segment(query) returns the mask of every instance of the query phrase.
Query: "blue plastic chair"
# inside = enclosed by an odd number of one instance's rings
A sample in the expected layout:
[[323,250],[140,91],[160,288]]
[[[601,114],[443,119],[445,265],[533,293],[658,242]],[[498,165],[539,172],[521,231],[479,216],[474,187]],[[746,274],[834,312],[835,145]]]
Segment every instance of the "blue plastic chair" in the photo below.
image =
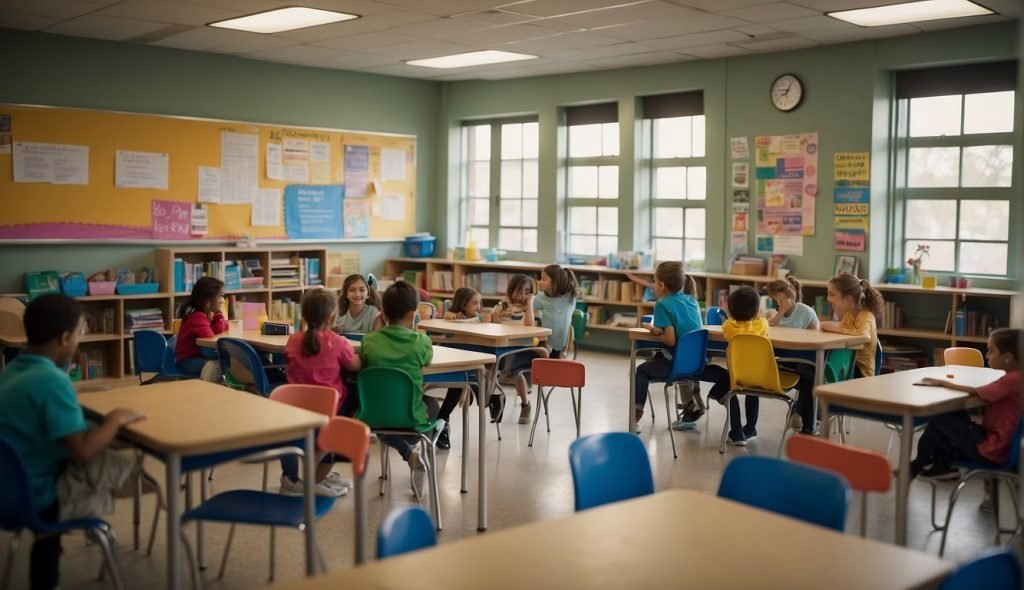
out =
[[723,325],[728,318],[727,314],[722,308],[715,306],[707,308],[705,325]]
[[610,432],[585,436],[570,444],[569,457],[573,480],[576,512],[611,503],[654,493],[654,483],[647,452],[641,440],[633,434],[622,432]]
[[[136,374],[143,385],[162,380],[190,379],[196,377],[180,371],[177,367],[174,349],[169,344],[167,339],[162,333],[152,330],[142,330],[134,332],[134,349]],[[156,374],[145,382],[142,377],[143,372]]]
[[[700,329],[685,334],[677,338],[676,345],[673,351],[671,374],[663,381],[652,379],[651,382],[664,382],[664,387],[666,414],[674,458],[678,458],[672,426],[672,416],[669,388],[683,381],[691,381],[704,372],[707,361],[708,330]],[[649,401],[653,414],[653,401],[648,394]]]
[[377,538],[377,558],[382,559],[425,548],[436,546],[436,536],[433,523],[429,514],[421,507],[417,505],[403,507],[392,511],[383,520],[379,526]]
[[981,588],[988,590],[1019,590],[1022,586],[1022,579],[1020,562],[1012,550],[1004,548],[1002,549],[985,551],[973,560],[958,567],[940,586],[940,590],[975,590]]
[[844,530],[851,491],[848,483],[841,475],[814,467],[773,458],[757,456],[743,456],[732,460],[724,472],[718,492],[719,496],[841,532]]
[[229,385],[235,388],[249,390],[264,396],[268,396],[274,386],[268,377],[263,366],[262,360],[254,348],[242,339],[223,337],[217,340],[217,351],[222,371]]
[[350,332],[340,334],[345,338],[352,341],[362,341],[366,333]]
[[36,534],[60,534],[81,529],[102,548],[106,570],[110,573],[114,587],[118,589],[124,588],[117,562],[117,550],[113,530],[107,522],[99,518],[83,519],[52,523],[43,522],[39,517],[39,511],[34,502],[25,465],[18,451],[5,438],[0,438],[0,470],[6,482],[0,488],[0,529],[13,533],[9,546],[6,568],[2,580],[2,588],[9,587],[10,578],[20,542],[21,532],[26,529]]

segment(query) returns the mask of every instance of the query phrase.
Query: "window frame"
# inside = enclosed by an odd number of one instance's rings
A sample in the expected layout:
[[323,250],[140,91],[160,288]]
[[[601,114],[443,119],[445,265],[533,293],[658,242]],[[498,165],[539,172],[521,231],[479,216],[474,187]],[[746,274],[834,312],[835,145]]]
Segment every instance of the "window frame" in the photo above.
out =
[[[565,151],[562,162],[564,171],[564,211],[565,251],[567,255],[591,257],[602,256],[623,250],[621,239],[621,206],[623,202],[621,175],[622,143],[621,137],[622,129],[618,116],[618,103],[604,103],[595,105],[587,105],[565,108]],[[616,136],[619,141],[615,155],[572,156],[572,128],[596,124],[602,125],[616,124]],[[573,168],[597,166],[598,184],[598,195],[591,197],[574,197],[572,184]],[[594,232],[574,232],[572,225],[573,211],[578,208],[594,208],[595,224]],[[616,167],[615,198],[600,198],[600,168],[607,166]],[[600,232],[600,220],[601,208],[615,209],[616,221],[614,234]],[[589,252],[579,252],[572,248],[574,236],[593,237],[595,249]],[[614,238],[616,246],[613,252],[601,252],[600,243],[603,239]],[[604,151],[604,131],[602,127],[602,155]]]

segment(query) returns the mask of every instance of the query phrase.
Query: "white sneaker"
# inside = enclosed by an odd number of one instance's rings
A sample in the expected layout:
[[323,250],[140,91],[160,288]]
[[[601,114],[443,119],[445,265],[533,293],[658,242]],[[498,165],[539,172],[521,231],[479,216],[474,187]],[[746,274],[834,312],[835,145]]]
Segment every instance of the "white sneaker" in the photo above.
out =
[[409,454],[408,463],[410,470],[410,479],[411,489],[417,499],[421,498],[425,489],[426,481],[426,465],[422,458],[419,450],[414,450]]
[[802,417],[798,414],[794,413],[790,415],[789,424],[789,428],[798,432],[802,430],[803,424]]
[[[282,475],[279,493],[283,495],[294,496],[302,496],[304,493],[304,485],[302,480],[294,481],[290,480],[287,476]],[[315,490],[316,495],[327,497],[339,497],[345,495],[349,489],[343,489],[339,490],[326,485],[326,482],[321,482],[316,485]]]
[[353,483],[351,480],[344,478],[339,474],[332,471],[325,478],[324,482],[332,488],[349,490],[353,488]]

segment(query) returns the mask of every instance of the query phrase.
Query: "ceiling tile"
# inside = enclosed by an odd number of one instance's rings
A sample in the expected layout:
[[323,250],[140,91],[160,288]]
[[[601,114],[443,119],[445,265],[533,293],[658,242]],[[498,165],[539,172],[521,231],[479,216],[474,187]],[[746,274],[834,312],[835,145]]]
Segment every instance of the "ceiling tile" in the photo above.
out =
[[101,0],[91,1],[69,0],[3,0],[2,7],[4,11],[60,19],[68,19],[83,15],[116,3],[119,0]]
[[514,51],[521,51],[529,53],[531,51],[571,49],[580,49],[603,46],[623,44],[621,40],[592,33],[569,33],[528,40],[521,42],[506,45],[503,49]]
[[538,17],[529,16],[507,11],[490,9],[492,10],[464,12],[452,16],[456,19],[479,23],[492,26],[524,23],[538,20]]
[[240,54],[247,54],[262,51],[298,45],[295,41],[274,36],[248,32],[235,31],[241,33],[245,38],[233,43],[213,49],[212,51],[223,53]]
[[166,24],[136,20],[124,19],[94,15],[86,15],[58,23],[44,29],[44,32],[117,41],[122,41],[165,28]]
[[751,51],[731,45],[720,44],[701,47],[689,48],[685,50],[686,54],[705,59],[712,59],[737,56],[747,55],[751,54]]
[[772,3],[721,12],[722,14],[756,23],[762,23],[820,15],[820,12],[783,2]]
[[583,27],[575,26],[560,21],[556,19],[545,19],[532,21],[530,24],[541,27],[550,29],[559,32],[581,32],[585,29]]
[[647,45],[660,49],[673,50],[724,43],[751,41],[751,36],[732,30],[722,30],[691,34],[646,41]]
[[322,67],[336,69],[363,70],[386,65],[396,65],[400,63],[395,57],[366,53],[360,53],[344,51],[333,56],[323,59],[312,61],[309,65],[316,67]]
[[438,16],[449,16],[462,13],[491,9],[508,3],[508,0],[382,0],[382,3],[403,8],[410,9]]
[[779,0],[665,0],[671,3],[681,5],[685,7],[690,7],[709,12],[719,12],[727,10],[777,2]]
[[245,41],[247,33],[243,32],[210,27],[198,27],[152,42],[153,45],[196,51],[203,51],[226,46],[239,42]]
[[750,24],[749,22],[715,14],[704,14],[697,16],[681,19],[648,22],[618,27],[613,27],[597,30],[601,34],[626,40],[641,41],[660,38],[671,37],[692,33],[733,28],[739,26]]
[[872,7],[896,2],[892,0],[885,2],[878,0],[788,0],[790,4],[798,5],[824,13],[825,12]]
[[600,68],[608,68],[633,67],[690,61],[697,58],[672,52],[659,52],[639,54],[624,56],[616,56],[590,60],[586,62]]
[[961,18],[933,20],[933,21],[916,22],[912,24],[918,28],[925,31],[948,29],[1007,21],[1012,19],[1006,16],[997,14]]
[[555,31],[531,25],[519,24],[492,28],[453,36],[446,38],[447,41],[485,48],[490,47],[492,48],[500,44],[513,43],[526,40],[560,35]]
[[242,16],[242,12],[207,7],[199,5],[161,0],[125,0],[125,1],[93,13],[98,15],[166,23],[171,24],[183,24],[195,26],[201,26],[211,22]]
[[762,41],[755,41],[741,44],[737,44],[744,48],[750,49],[756,52],[770,52],[791,50],[812,47],[818,44],[812,40],[799,37],[788,37],[790,38],[777,39]]
[[758,24],[754,24],[752,25],[747,25],[733,28],[735,30],[745,34],[754,36],[774,33],[779,31],[766,25]]
[[192,5],[201,5],[207,7],[235,11],[246,15],[263,12],[281,7],[282,3],[280,0],[176,0],[180,2]]
[[1019,0],[985,0],[983,3],[985,7],[996,11],[1001,14],[1017,18],[1024,16],[1024,3]]
[[594,71],[598,68],[590,64],[580,63],[578,64],[554,64],[529,67],[513,68],[497,70],[492,70],[476,76],[478,78],[494,80],[505,79],[566,74],[588,71]]
[[792,32],[817,31],[829,29],[844,29],[861,28],[837,19],[824,16],[813,16],[772,22],[772,27],[781,31]]
[[805,31],[800,33],[800,37],[807,38],[825,44],[832,44],[856,41],[865,39],[880,38],[896,36],[917,34],[921,30],[907,24],[878,27],[854,27],[839,29],[834,28],[812,31]]
[[324,40],[309,44],[314,46],[335,49],[340,49],[360,51],[396,44],[405,43],[416,40],[415,38],[399,34],[394,34],[392,31],[348,36],[340,36],[336,38]]
[[315,47],[308,45],[293,45],[293,46],[267,50],[246,54],[245,57],[253,59],[273,61],[280,61],[294,63],[301,63],[327,59],[338,54],[339,50],[330,49],[319,47]]
[[13,12],[0,11],[0,27],[7,28],[33,31],[42,29],[50,25],[60,22],[61,19]]
[[373,49],[373,53],[393,57],[402,61],[443,56],[464,53],[474,51],[474,47],[434,40],[416,40],[412,42]]
[[652,0],[532,0],[504,6],[506,10],[538,17],[550,17],[594,10],[614,6],[623,6],[638,5],[654,1]]
[[429,79],[447,75],[449,72],[443,69],[427,68],[402,64],[395,64],[367,69],[367,73],[414,78]]
[[[365,16],[393,11],[394,9],[392,4],[374,0],[313,0],[289,1],[275,0],[275,4],[279,7],[290,5],[298,5],[315,8]],[[423,4],[434,3],[430,2],[423,2]]]
[[591,28],[602,27],[612,25],[664,19],[676,19],[695,15],[700,13],[690,9],[660,1],[652,1],[620,7],[613,7],[588,11],[555,18],[553,20],[582,27]]
[[430,39],[435,38],[443,38],[480,30],[491,26],[486,24],[469,20],[463,20],[447,17],[431,20],[389,29],[390,33],[405,35],[410,37]]
[[434,20],[433,16],[420,13],[404,11],[393,11],[385,13],[366,16],[358,19],[283,32],[274,34],[277,36],[307,43],[315,42],[347,35],[353,35],[378,31],[389,29],[413,23]]

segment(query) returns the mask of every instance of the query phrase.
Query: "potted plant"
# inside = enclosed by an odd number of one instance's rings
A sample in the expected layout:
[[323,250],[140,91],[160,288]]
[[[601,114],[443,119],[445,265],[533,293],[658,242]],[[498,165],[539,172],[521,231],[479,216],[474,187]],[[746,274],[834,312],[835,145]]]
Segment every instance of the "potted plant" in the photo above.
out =
[[921,284],[921,269],[923,258],[929,255],[930,245],[926,244],[917,244],[914,254],[907,260],[907,264],[910,266],[911,278],[910,283],[915,284]]

